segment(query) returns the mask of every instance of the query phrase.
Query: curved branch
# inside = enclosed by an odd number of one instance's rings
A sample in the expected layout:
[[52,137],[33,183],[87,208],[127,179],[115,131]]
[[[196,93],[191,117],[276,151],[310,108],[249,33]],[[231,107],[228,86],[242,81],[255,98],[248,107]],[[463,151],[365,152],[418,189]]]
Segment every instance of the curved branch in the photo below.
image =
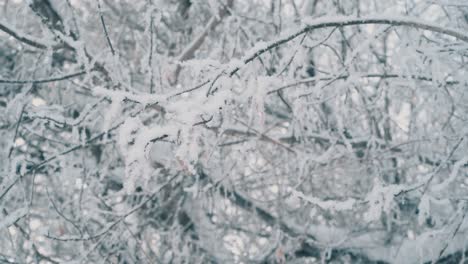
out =
[[[359,18],[353,17],[341,17],[323,18],[307,21],[301,29],[293,33],[273,41],[255,51],[248,53],[252,55],[247,56],[243,59],[243,63],[247,64],[266,52],[272,49],[290,41],[303,34],[314,30],[332,27],[342,27],[356,25],[379,24],[398,26],[405,26],[434,32],[454,37],[468,43],[468,35],[463,32],[450,28],[445,28],[437,24],[410,17],[403,17],[393,16],[389,17],[379,16],[380,17],[372,16],[364,17]],[[241,67],[236,67],[231,71],[230,76],[233,76]]]

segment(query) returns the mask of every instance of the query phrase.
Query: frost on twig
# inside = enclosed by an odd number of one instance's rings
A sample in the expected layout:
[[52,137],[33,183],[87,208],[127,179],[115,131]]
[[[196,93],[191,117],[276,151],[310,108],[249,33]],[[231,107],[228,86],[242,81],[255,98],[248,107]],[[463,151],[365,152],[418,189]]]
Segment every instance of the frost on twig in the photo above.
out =
[[466,248],[467,147],[467,57],[466,10],[461,3],[414,1],[402,7],[397,0],[379,1],[232,1],[155,0],[145,1],[76,1],[35,0],[0,2],[0,127],[0,228],[0,263],[28,262],[155,263],[326,263],[394,263],[463,262]]

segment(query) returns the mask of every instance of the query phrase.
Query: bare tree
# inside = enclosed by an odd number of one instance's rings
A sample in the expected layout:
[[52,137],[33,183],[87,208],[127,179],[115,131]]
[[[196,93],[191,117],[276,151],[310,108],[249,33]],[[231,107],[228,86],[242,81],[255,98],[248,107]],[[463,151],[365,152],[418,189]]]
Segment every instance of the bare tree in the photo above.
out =
[[465,263],[468,203],[467,109],[468,6],[462,1],[280,0],[246,1],[218,0],[202,1],[184,0],[110,1],[36,0],[28,1],[0,1],[0,151],[0,263],[397,263]]

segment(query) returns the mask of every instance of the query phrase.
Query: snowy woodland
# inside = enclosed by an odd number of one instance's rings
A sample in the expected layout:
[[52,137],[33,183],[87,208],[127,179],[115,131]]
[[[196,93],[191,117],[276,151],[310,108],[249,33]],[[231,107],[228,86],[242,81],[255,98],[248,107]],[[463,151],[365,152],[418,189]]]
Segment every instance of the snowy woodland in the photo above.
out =
[[468,0],[0,0],[0,263],[468,263],[468,44]]

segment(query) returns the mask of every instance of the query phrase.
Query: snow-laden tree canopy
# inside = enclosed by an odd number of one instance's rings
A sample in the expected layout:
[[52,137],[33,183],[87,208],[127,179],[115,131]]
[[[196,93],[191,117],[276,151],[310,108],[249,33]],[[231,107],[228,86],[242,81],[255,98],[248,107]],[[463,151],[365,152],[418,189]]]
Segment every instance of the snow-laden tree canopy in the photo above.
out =
[[465,263],[468,238],[468,2],[461,0],[140,0],[2,0],[0,10],[0,263],[446,263]]

